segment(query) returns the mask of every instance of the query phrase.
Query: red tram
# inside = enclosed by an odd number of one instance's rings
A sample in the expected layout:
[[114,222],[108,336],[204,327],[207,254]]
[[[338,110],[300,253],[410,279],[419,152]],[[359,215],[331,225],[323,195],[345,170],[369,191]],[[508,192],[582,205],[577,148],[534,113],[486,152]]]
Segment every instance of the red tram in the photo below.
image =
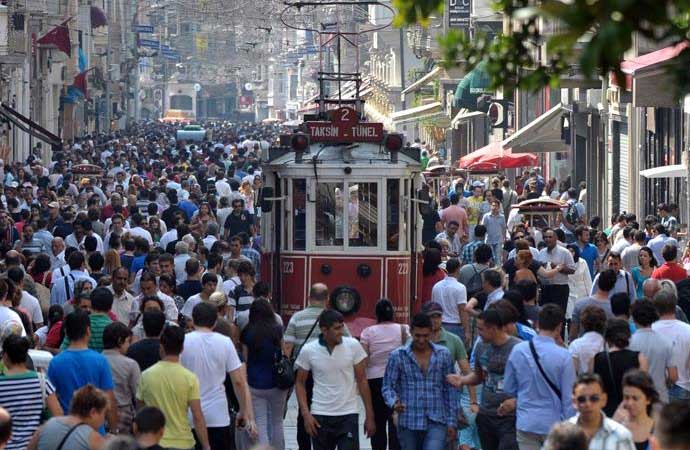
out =
[[285,146],[271,150],[268,163],[264,167],[266,182],[273,197],[264,199],[264,203],[273,202],[271,212],[262,218],[264,245],[271,263],[274,297],[279,301],[282,316],[286,318],[305,307],[309,287],[316,282],[325,283],[330,289],[332,306],[345,315],[350,330],[356,337],[362,329],[374,322],[374,307],[378,299],[386,297],[394,304],[396,321],[408,321],[417,289],[421,225],[414,199],[420,179],[421,167],[418,150],[413,152],[404,150],[402,136],[395,134],[384,134],[381,124],[362,122],[355,108],[343,107],[329,112],[329,119],[305,123],[305,133],[297,133],[284,138]]

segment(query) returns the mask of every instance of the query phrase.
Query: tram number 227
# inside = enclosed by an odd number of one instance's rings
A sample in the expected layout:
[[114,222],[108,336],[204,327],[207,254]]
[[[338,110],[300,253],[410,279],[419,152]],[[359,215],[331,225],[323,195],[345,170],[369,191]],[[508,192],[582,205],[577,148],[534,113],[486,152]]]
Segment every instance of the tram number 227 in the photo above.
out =
[[294,272],[294,261],[283,261],[282,266],[282,273],[285,274],[293,274]]
[[399,262],[398,265],[398,275],[408,275],[409,273],[409,262]]

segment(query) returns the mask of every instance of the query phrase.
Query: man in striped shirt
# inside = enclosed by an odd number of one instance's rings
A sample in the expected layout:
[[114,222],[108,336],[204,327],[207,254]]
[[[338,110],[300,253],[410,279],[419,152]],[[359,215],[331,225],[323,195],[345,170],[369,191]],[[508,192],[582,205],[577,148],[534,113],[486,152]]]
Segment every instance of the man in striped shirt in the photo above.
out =
[[[318,338],[320,332],[316,327],[320,315],[327,305],[328,293],[328,288],[325,284],[317,283],[310,287],[308,300],[306,308],[294,314],[290,319],[283,337],[283,353],[288,356],[292,356],[294,361],[304,344]],[[305,430],[303,417],[299,413],[297,427],[297,438],[299,450],[311,450],[311,439]],[[307,395],[308,404],[310,408],[313,394],[313,379],[310,373],[305,384]],[[350,336],[346,326],[344,330],[344,336]]]

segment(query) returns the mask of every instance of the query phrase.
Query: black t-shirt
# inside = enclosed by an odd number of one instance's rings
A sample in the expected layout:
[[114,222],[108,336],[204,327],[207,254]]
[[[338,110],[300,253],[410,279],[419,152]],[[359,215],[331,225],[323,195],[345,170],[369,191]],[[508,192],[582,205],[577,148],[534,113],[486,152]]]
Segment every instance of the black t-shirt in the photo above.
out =
[[179,296],[186,300],[190,297],[197,294],[201,292],[202,286],[200,280],[186,280],[177,288],[177,292]]
[[160,341],[156,338],[146,338],[136,342],[129,347],[126,356],[135,360],[138,364],[142,372],[156,363],[160,360]]
[[237,215],[230,213],[227,218],[224,224],[225,229],[229,231],[229,237],[235,236],[242,232],[250,234],[251,218],[250,214],[245,209],[241,214]]
[[432,210],[431,212],[422,216],[423,223],[422,234],[422,243],[424,244],[432,240],[434,240],[437,234],[435,227],[437,223],[441,221],[439,214],[436,210]]

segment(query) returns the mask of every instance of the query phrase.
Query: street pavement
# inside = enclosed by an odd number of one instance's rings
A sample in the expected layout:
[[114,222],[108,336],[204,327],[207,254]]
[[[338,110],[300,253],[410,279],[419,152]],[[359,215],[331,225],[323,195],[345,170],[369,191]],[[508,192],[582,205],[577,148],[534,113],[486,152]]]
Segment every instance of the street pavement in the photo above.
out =
[[[298,448],[296,433],[297,417],[299,409],[296,397],[293,392],[288,402],[288,410],[284,422],[285,446],[285,450],[297,450]],[[369,439],[365,437],[363,432],[364,412],[363,404],[360,399],[358,400],[360,409],[359,416],[359,420],[360,424],[359,429],[359,449],[371,449],[371,444]]]

